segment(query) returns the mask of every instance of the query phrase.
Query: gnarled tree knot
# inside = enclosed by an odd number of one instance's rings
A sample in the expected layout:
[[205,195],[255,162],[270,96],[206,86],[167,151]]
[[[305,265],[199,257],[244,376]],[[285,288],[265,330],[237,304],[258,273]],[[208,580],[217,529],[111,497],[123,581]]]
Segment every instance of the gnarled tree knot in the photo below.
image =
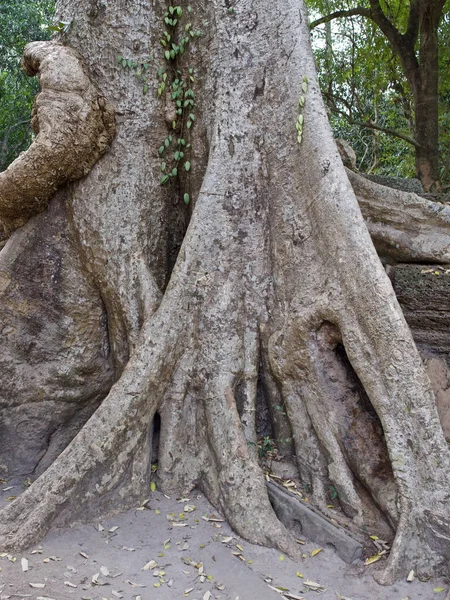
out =
[[22,65],[28,76],[38,76],[41,90],[35,100],[32,115],[32,126],[36,136],[29,149],[18,157],[0,176],[0,219],[7,235],[22,225],[32,216],[44,210],[57,188],[69,181],[75,180],[87,175],[97,161],[108,150],[115,133],[114,111],[96,86],[90,79],[82,58],[74,49],[54,42],[32,42],[25,47]]

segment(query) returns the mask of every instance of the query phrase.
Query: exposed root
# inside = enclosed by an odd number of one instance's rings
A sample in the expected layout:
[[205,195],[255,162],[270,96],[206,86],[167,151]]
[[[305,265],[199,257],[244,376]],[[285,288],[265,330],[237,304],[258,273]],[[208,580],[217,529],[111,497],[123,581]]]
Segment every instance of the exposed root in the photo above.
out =
[[40,540],[51,525],[70,524],[128,508],[143,498],[151,467],[151,423],[155,409],[155,396],[149,396],[151,381],[143,372],[143,357],[137,354],[128,366],[119,382],[114,385],[106,399],[70,444],[41,476],[20,496],[0,512],[0,546],[4,549],[23,549]]
[[74,49],[52,42],[33,42],[26,46],[22,66],[29,76],[38,75],[41,91],[36,97],[32,117],[32,125],[37,136],[28,150],[20,155],[0,176],[0,217],[7,233],[22,225],[33,215],[44,210],[57,188],[65,183],[85,176],[109,147],[115,132],[114,111],[89,78],[81,56]]
[[[390,330],[378,327],[373,331],[370,319],[361,323],[355,315],[343,330],[343,341],[351,363],[360,378],[381,421],[397,487],[397,503],[399,511],[399,519],[394,542],[386,571],[380,579],[387,584],[392,583],[412,567],[416,572],[429,573],[447,569],[450,553],[450,499],[448,494],[449,478],[447,467],[450,461],[449,450],[444,438],[430,386],[418,354],[409,351],[412,340],[406,338],[401,321],[392,321]],[[413,377],[421,380],[421,395],[417,394],[417,388],[409,384]],[[392,346],[392,339],[396,339],[396,345]]]
[[373,241],[380,255],[401,262],[420,262],[442,264],[450,262],[450,245],[449,241],[450,225],[450,206],[436,203],[413,194],[379,185],[360,176],[351,171],[347,170],[347,174],[349,178]]
[[[167,492],[187,493],[196,485],[202,489],[212,504],[217,507],[237,532],[252,543],[275,546],[296,559],[301,554],[294,540],[277,518],[269,501],[264,474],[258,464],[251,440],[256,439],[255,424],[246,419],[249,415],[248,407],[255,407],[257,389],[254,384],[259,364],[259,346],[254,335],[250,336],[247,331],[257,331],[257,327],[247,327],[239,322],[236,330],[235,313],[223,305],[217,314],[228,317],[212,320],[217,307],[215,302],[201,313],[200,321],[208,322],[208,329],[196,323],[205,333],[197,339],[194,348],[185,348],[185,357],[174,374],[175,387],[170,388],[161,409],[162,423],[158,470],[159,485]],[[245,392],[245,410],[239,410],[243,398],[236,398],[236,391],[241,392],[246,376],[251,380]],[[242,337],[236,333],[242,329],[248,333]]]

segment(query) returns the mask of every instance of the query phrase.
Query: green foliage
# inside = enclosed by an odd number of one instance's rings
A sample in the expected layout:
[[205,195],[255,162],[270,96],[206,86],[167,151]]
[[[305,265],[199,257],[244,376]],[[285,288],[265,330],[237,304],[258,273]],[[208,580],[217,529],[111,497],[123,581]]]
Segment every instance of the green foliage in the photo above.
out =
[[[330,121],[336,137],[343,137],[351,143],[358,157],[358,168],[362,171],[387,175],[414,176],[414,146],[393,135],[362,126],[361,124],[375,125],[385,130],[392,130],[409,138],[414,138],[414,112],[412,95],[398,59],[393,53],[386,38],[377,26],[367,18],[354,16],[337,19],[317,27],[312,32],[312,44],[318,67],[320,85],[330,113]],[[440,44],[440,141],[443,163],[442,177],[450,181],[450,159],[448,155],[450,82],[448,66],[450,58],[450,36],[449,7],[448,3],[438,32]],[[349,10],[357,7],[370,8],[370,0],[307,0],[311,21],[340,10]],[[381,5],[385,14],[401,33],[406,31],[410,2],[403,0],[382,0]]]
[[47,30],[51,32],[55,32],[57,33],[64,34],[68,32],[71,26],[72,22],[73,21],[60,21],[54,25],[51,25],[47,26]]
[[297,141],[300,146],[302,141],[304,121],[303,108],[304,108],[306,99],[304,94],[308,93],[308,78],[304,75],[302,81],[302,94],[300,97],[298,105],[299,109],[299,113],[296,124],[297,136]]
[[335,487],[333,486],[329,486],[329,496],[332,501],[338,498],[338,493]]
[[149,89],[149,70],[150,66],[149,62],[153,60],[151,56],[146,60],[139,62],[133,59],[124,57],[120,55],[116,58],[118,63],[124,70],[128,70],[133,73],[138,80],[142,83],[143,89],[143,95],[147,94]]
[[30,125],[30,117],[33,100],[38,90],[38,85],[36,80],[26,76],[20,66],[24,46],[31,41],[49,39],[50,35],[48,28],[52,20],[54,9],[54,0],[0,0],[0,158],[0,170],[4,170],[16,158],[18,154],[29,146],[32,138],[32,133]]
[[[182,173],[188,174],[191,170],[191,163],[188,159],[189,151],[191,147],[189,139],[191,131],[196,119],[195,112],[196,103],[193,85],[195,81],[194,70],[190,67],[186,58],[179,60],[184,56],[193,40],[201,36],[201,32],[194,29],[191,21],[192,7],[183,8],[179,5],[170,5],[163,16],[163,29],[160,39],[163,55],[164,65],[156,69],[157,89],[157,96],[166,103],[165,114],[173,114],[173,119],[169,124],[169,133],[162,141],[157,151],[161,160],[160,167],[160,184],[164,185],[180,175],[180,168]],[[117,61],[121,68],[131,73],[143,84],[143,95],[147,94],[152,84],[152,76],[150,70],[150,61],[156,61],[157,57],[150,57],[142,62],[119,54]],[[186,191],[183,195],[183,201],[187,206],[190,202],[190,195]],[[172,105],[173,110],[169,110],[168,103]]]
[[[172,131],[163,141],[157,152],[161,157],[161,185],[168,183],[171,179],[179,176],[181,166],[187,175],[191,169],[191,163],[188,159],[190,147],[189,136],[196,119],[194,111],[196,106],[193,84],[195,83],[194,70],[189,65],[187,60],[180,60],[185,54],[191,44],[192,40],[201,36],[200,31],[195,31],[190,20],[192,9],[189,5],[186,12],[180,5],[170,5],[164,16],[164,29],[160,41],[164,54],[166,65],[157,69],[158,86],[157,93],[159,97],[172,104],[174,118],[171,124]],[[189,193],[183,193],[184,204],[188,205],[190,201]]]
[[268,436],[266,436],[261,440],[259,441],[258,446],[258,455],[263,458],[268,457],[276,451],[276,445],[275,441]]

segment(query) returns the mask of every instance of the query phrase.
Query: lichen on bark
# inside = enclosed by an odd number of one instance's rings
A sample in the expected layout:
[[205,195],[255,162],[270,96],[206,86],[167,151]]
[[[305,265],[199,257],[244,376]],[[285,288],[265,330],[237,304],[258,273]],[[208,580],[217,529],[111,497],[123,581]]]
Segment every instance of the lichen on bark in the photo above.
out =
[[[116,381],[81,431],[24,493],[0,513],[1,544],[5,549],[25,547],[37,541],[49,527],[120,510],[145,497],[151,471],[153,422],[157,413],[161,421],[157,483],[165,492],[184,493],[198,485],[238,532],[254,543],[274,545],[296,557],[299,546],[277,519],[268,499],[264,476],[255,455],[257,397],[264,394],[276,438],[282,435],[301,482],[311,488],[311,499],[325,511],[330,485],[338,492],[343,513],[359,526],[376,520],[396,537],[381,579],[389,583],[413,568],[419,572],[447,569],[450,544],[448,484],[450,456],[441,428],[430,384],[390,283],[377,256],[330,132],[315,73],[304,6],[295,1],[242,0],[231,15],[222,0],[192,3],[196,20],[210,24],[192,50],[199,81],[199,116],[193,132],[193,171],[180,186],[159,187],[158,145],[168,128],[156,94],[143,95],[140,85],[126,77],[117,65],[116,54],[134,53],[139,59],[151,45],[159,62],[158,6],[139,0],[119,11],[113,2],[98,12],[87,10],[87,0],[58,2],[61,21],[77,13],[67,41],[84,56],[99,88],[116,106],[117,133],[110,150],[92,169],[88,176],[64,188],[58,201],[67,203],[71,241],[82,265],[77,267],[100,294],[108,326],[109,346]],[[305,103],[302,145],[297,144],[296,122],[304,75],[310,81]],[[191,215],[180,197],[181,187],[195,200]],[[55,46],[40,47],[40,64]],[[17,235],[9,241],[9,252],[14,252]]]

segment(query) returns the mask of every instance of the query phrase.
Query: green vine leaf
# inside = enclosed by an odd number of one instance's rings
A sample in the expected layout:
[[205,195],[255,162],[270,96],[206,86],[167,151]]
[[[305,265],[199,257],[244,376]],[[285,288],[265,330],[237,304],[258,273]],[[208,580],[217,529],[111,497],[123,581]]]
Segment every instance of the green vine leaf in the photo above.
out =
[[[191,146],[189,139],[190,133],[195,121],[195,92],[189,87],[194,81],[194,69],[184,64],[177,65],[177,58],[186,53],[191,38],[200,37],[201,33],[192,29],[192,22],[182,23],[183,9],[181,5],[170,4],[163,18],[164,24],[160,40],[165,60],[170,64],[165,71],[161,66],[157,70],[157,76],[160,82],[157,88],[157,96],[162,97],[166,89],[170,90],[170,96],[166,96],[164,100],[172,103],[174,117],[170,121],[173,132],[181,132],[180,137],[175,139],[172,135],[168,135],[163,141],[158,150],[160,156],[174,144],[176,149],[172,150],[165,161],[161,165],[161,184],[165,184],[172,177],[177,177],[179,173],[179,164]],[[191,170],[191,163],[188,159],[181,163],[187,173]],[[188,204],[190,200],[189,194],[183,194],[184,203]],[[145,94],[149,89],[147,81],[144,80]],[[192,13],[192,6],[187,6],[187,12]],[[141,66],[140,75],[145,65]],[[188,140],[183,137],[183,131]]]

